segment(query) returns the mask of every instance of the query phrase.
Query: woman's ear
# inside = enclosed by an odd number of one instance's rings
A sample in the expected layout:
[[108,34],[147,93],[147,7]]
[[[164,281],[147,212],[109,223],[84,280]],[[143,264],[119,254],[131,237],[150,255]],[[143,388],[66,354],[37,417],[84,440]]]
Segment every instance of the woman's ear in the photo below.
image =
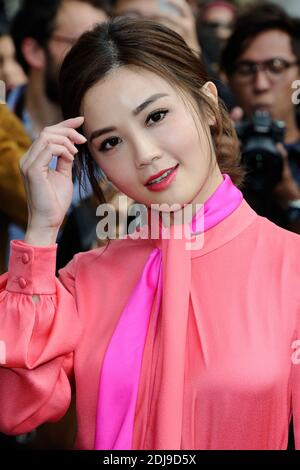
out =
[[208,81],[201,88],[203,92],[207,95],[214,101],[217,106],[218,104],[218,93],[217,89],[215,85],[212,81]]
[[[208,81],[202,86],[201,91],[209,97],[213,102],[217,109],[219,107],[218,102],[218,93],[217,89],[215,85],[212,81]],[[208,115],[209,121],[208,119],[209,126],[212,126],[216,124],[216,120],[214,114],[213,115],[209,109],[208,111]]]

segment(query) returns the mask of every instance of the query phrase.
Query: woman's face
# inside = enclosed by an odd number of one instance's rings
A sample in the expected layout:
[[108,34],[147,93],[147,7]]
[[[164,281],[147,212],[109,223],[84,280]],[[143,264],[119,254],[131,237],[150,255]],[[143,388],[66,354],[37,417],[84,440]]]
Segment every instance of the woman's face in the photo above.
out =
[[[215,156],[212,152],[212,146],[208,138],[210,120],[201,121],[191,105],[183,101],[182,97],[174,87],[154,73],[141,69],[122,67],[115,70],[105,79],[90,89],[84,97],[81,113],[85,117],[84,130],[92,156],[111,182],[121,191],[137,202],[149,206],[153,204],[180,204],[180,207],[189,203],[203,203],[216,189],[222,181],[222,176],[218,167],[215,163]],[[215,93],[214,85],[209,83],[205,87],[208,93]]]

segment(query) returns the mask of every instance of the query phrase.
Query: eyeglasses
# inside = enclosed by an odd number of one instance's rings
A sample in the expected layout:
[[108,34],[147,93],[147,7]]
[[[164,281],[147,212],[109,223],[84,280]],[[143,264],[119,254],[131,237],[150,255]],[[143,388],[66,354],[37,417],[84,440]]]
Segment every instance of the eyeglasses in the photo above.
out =
[[299,65],[299,61],[290,62],[282,58],[273,58],[268,60],[259,62],[245,61],[241,61],[236,63],[234,67],[234,75],[238,78],[240,82],[250,82],[256,75],[260,71],[264,71],[269,80],[273,82],[280,80],[285,71],[294,66]]
[[59,42],[63,42],[70,45],[71,46],[73,46],[76,42],[78,38],[72,38],[62,35],[54,33],[51,37],[50,39],[55,40]]

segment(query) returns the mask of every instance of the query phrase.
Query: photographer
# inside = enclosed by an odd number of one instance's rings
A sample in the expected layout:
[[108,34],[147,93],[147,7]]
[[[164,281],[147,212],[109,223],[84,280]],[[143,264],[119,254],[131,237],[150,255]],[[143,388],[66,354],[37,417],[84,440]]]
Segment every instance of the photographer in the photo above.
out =
[[[242,110],[239,116],[233,115],[233,120],[238,121],[242,116],[245,121],[240,137],[243,156],[251,139],[252,154],[244,156],[251,174],[244,189],[244,195],[257,212],[269,218],[278,224],[293,231],[300,232],[300,133],[297,123],[296,108],[292,101],[293,89],[293,82],[299,78],[300,44],[300,33],[297,20],[292,19],[279,7],[270,3],[252,5],[238,18],[233,33],[224,50],[222,58],[222,69],[238,104]],[[259,159],[261,159],[264,171],[259,173]],[[265,120],[263,131],[257,120]],[[283,132],[282,123],[277,121],[284,121],[285,131]],[[273,150],[267,149],[273,142]],[[260,185],[255,180],[261,178]],[[236,127],[241,131],[241,124]]]

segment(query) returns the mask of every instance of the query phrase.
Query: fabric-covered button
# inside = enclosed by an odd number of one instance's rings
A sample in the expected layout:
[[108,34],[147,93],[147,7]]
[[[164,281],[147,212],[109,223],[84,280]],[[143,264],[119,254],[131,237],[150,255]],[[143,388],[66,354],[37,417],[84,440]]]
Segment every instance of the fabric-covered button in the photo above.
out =
[[26,253],[25,252],[22,256],[22,261],[25,265],[26,264],[30,261],[30,258],[28,254]]
[[22,288],[25,288],[27,285],[27,283],[25,279],[21,277],[18,282],[19,282],[19,286]]

